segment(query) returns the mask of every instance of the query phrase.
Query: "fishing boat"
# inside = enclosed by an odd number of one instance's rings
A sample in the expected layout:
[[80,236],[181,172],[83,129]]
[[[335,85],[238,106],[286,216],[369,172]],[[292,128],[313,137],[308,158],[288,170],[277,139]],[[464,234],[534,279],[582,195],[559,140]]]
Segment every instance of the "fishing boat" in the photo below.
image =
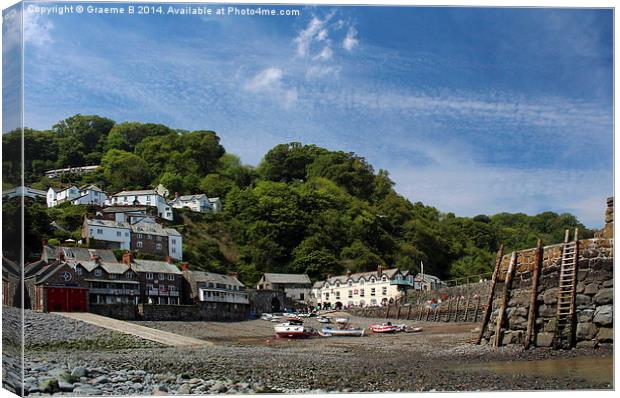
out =
[[339,317],[335,319],[335,322],[338,324],[348,324],[349,322],[349,318],[343,317]]
[[398,326],[393,325],[390,323],[384,323],[380,324],[375,324],[369,325],[369,329],[370,329],[375,333],[394,333],[399,331],[402,329]]
[[288,321],[283,323],[275,325],[274,328],[276,337],[281,338],[307,338],[315,334],[314,329],[304,326],[301,321]]
[[320,316],[316,318],[317,321],[324,324],[330,323],[331,321],[329,317],[321,316]]
[[335,329],[328,327],[324,327],[319,334],[324,337],[340,336],[357,337],[362,337],[364,334],[364,329],[360,328]]

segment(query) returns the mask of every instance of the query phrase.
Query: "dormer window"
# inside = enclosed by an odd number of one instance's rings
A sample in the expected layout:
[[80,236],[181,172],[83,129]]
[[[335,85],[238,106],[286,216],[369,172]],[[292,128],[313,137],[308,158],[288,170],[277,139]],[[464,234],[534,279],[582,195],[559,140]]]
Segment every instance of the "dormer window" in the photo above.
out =
[[359,281],[360,286],[361,285],[364,285],[365,281],[362,277]]
[[97,269],[94,271],[94,275],[98,277],[102,276],[102,271],[101,269]]
[[336,282],[335,286],[338,287],[340,287],[340,282]]
[[352,286],[353,285],[353,281],[351,280],[348,281],[348,286]]
[[374,277],[370,279],[370,283],[373,284],[371,283],[375,283],[375,278]]
[[387,281],[387,277],[385,275],[382,277],[382,281],[385,282]]

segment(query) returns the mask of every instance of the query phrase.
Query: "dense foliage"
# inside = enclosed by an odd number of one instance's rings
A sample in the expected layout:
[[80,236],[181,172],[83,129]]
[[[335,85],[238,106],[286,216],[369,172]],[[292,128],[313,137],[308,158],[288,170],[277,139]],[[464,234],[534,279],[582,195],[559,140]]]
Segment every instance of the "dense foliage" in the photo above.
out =
[[[397,193],[387,171],[376,171],[359,155],[296,143],[277,145],[266,154],[257,168],[243,165],[238,157],[226,152],[214,131],[179,131],[158,124],[120,123],[96,116],[76,115],[56,124],[51,131],[25,130],[24,135],[25,157],[24,173],[26,184],[39,189],[95,182],[108,191],[153,187],[162,182],[172,193],[188,194],[201,192],[224,199],[224,211],[220,214],[202,214],[181,210],[171,224],[183,234],[185,259],[194,267],[219,272],[237,270],[248,283],[256,281],[261,272],[306,272],[315,280],[327,275],[376,269],[378,265],[418,271],[420,262],[424,262],[426,272],[444,278],[481,274],[492,270],[495,254],[501,241],[507,251],[535,246],[538,237],[548,244],[560,242],[565,229],[579,227],[585,237],[593,235],[571,215],[546,212],[533,216],[503,213],[491,216],[459,217],[420,203],[413,203]],[[30,249],[35,250],[41,238],[78,238],[83,215],[94,214],[95,208],[66,205],[48,209],[42,203],[31,203],[25,211]],[[5,183],[19,183],[19,131],[3,135],[3,173]],[[68,175],[52,180],[43,177],[46,169],[101,164],[98,172],[82,175]],[[15,204],[7,203],[3,208],[4,220],[17,220]],[[4,231],[5,248],[13,235]],[[9,223],[5,228],[20,228]]]

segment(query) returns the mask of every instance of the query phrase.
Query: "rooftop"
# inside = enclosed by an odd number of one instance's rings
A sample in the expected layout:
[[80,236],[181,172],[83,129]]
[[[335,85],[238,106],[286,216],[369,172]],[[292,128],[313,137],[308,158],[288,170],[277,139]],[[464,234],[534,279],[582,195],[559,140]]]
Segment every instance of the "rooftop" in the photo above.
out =
[[306,284],[310,285],[311,283],[310,278],[305,274],[294,274],[272,273],[265,273],[264,276],[265,281],[273,283],[281,283],[302,284]]

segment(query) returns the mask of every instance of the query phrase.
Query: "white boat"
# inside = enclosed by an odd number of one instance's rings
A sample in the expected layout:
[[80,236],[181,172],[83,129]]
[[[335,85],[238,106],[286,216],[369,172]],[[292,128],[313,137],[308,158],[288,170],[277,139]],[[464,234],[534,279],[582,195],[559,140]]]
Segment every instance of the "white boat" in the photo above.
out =
[[276,337],[281,338],[308,338],[315,333],[313,329],[305,326],[299,321],[288,321],[274,326]]
[[373,324],[368,327],[375,333],[393,333],[401,331],[401,328],[398,326],[392,325],[388,321],[388,323],[377,324]]
[[324,324],[331,323],[330,317],[320,316],[316,318],[317,321]]
[[338,324],[348,324],[349,322],[349,318],[343,317],[339,317],[335,319],[335,322]]
[[324,327],[321,331],[320,335],[324,337],[340,336],[357,337],[362,337],[364,334],[364,329],[359,328],[337,329],[333,329],[329,327]]

